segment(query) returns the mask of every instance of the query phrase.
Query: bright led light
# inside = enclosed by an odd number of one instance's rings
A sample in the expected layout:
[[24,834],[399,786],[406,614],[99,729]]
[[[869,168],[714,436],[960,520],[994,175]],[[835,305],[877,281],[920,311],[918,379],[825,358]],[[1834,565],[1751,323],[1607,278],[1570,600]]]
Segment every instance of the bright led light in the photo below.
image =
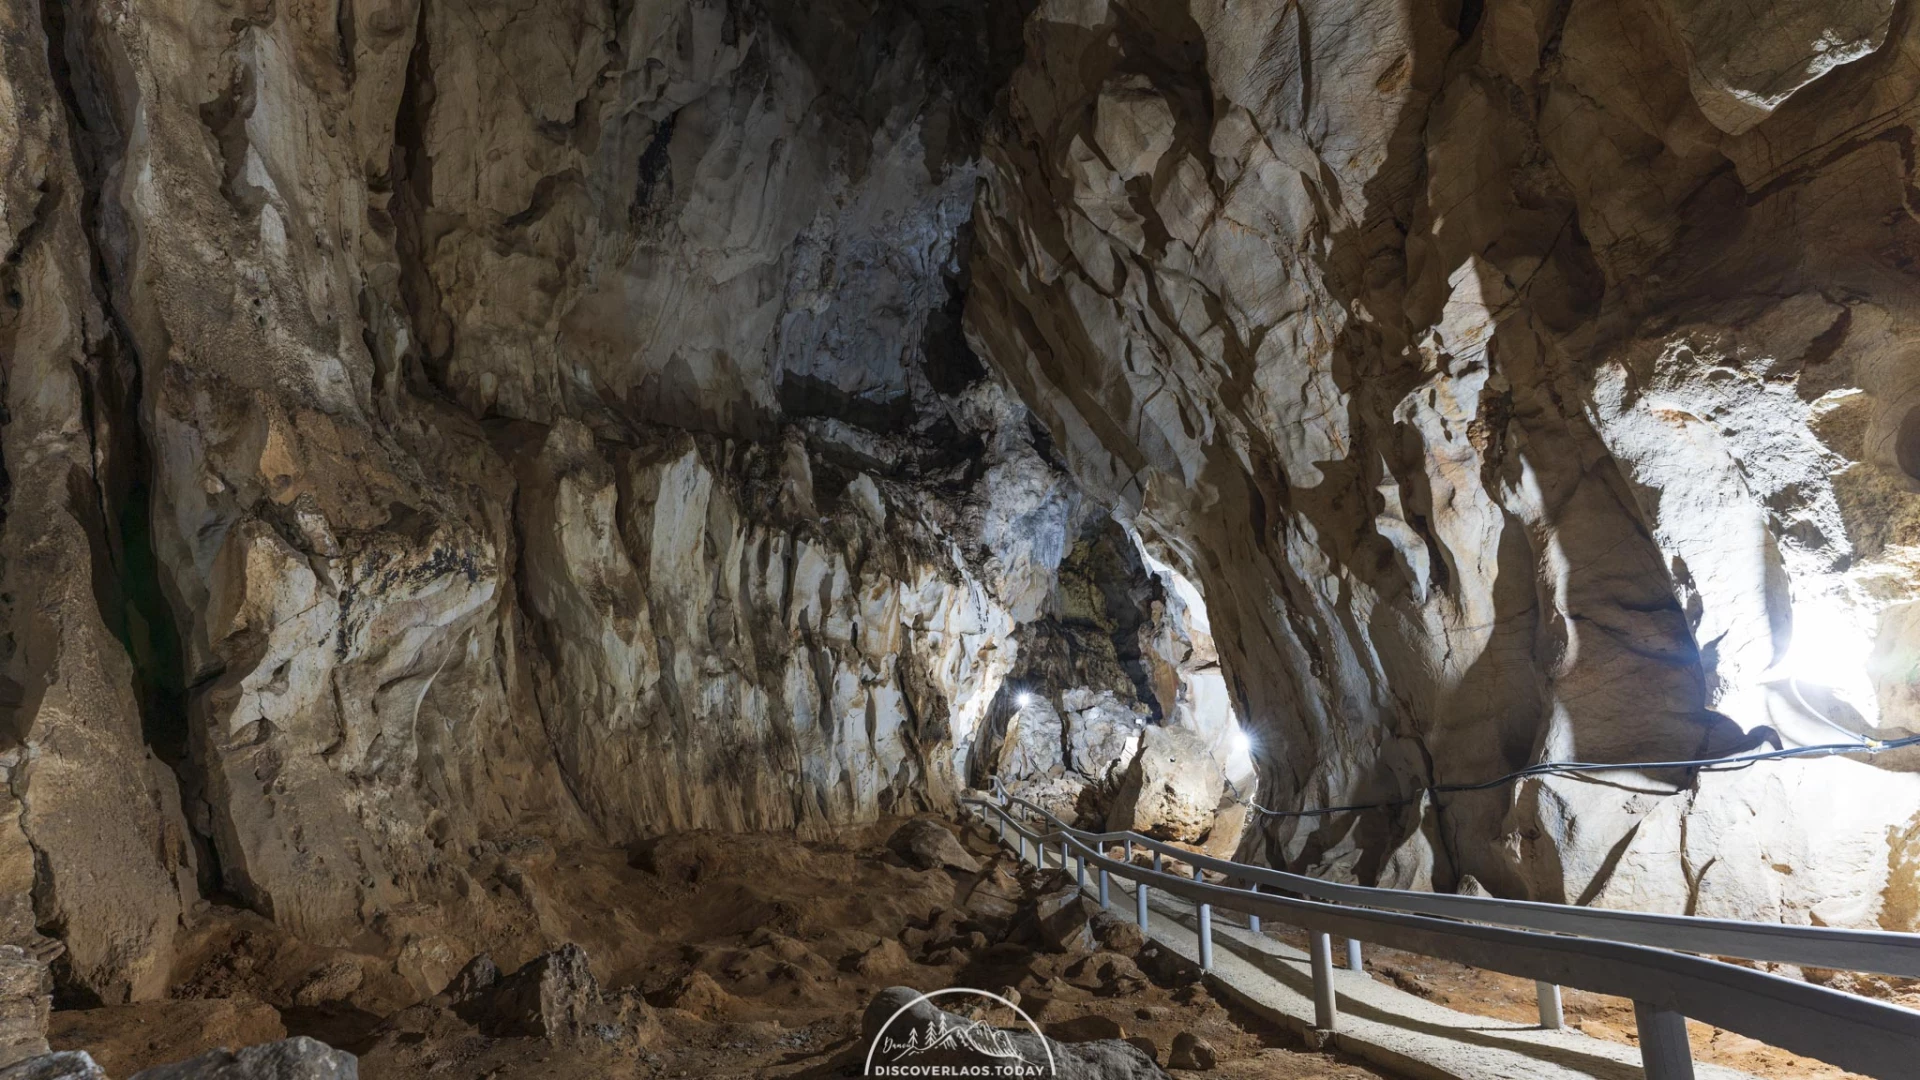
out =
[[1795,605],[1790,645],[1781,668],[1800,680],[1826,685],[1845,678],[1864,666],[1871,644],[1866,637],[1838,606],[1830,603],[1813,602]]
[[1873,650],[1873,633],[1860,614],[1836,595],[1816,595],[1792,604],[1792,629],[1788,651],[1762,681],[1788,680],[1788,691],[1804,702],[1799,689],[1806,687],[1822,687],[1855,710],[1871,724],[1877,724],[1878,714],[1877,694],[1867,665]]
[[1236,730],[1232,737],[1232,746],[1235,753],[1242,755],[1251,755],[1253,743],[1250,736],[1245,730]]
[[1033,697],[1032,693],[1022,692],[1016,696],[1016,704],[1018,708],[1024,709],[1030,706],[1033,702]]

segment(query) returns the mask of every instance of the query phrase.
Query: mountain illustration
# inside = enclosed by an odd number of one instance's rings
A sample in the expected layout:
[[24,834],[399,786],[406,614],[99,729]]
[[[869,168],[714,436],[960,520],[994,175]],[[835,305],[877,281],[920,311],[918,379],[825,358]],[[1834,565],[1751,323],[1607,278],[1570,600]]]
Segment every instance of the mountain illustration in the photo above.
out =
[[955,1024],[944,1015],[921,1029],[913,1030],[905,1042],[883,1037],[880,1051],[896,1060],[918,1054],[941,1050],[970,1051],[985,1056],[1004,1059],[1025,1060],[1014,1045],[1010,1033],[979,1020]]

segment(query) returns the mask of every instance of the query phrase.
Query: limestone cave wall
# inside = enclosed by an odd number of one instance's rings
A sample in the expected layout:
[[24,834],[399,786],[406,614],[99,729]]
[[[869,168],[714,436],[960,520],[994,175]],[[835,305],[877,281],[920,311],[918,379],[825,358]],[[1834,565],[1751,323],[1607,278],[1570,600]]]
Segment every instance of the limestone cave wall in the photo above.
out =
[[1367,812],[1267,819],[1224,797],[1243,855],[1357,880],[1672,910],[1913,929],[1920,792],[1912,751],[1712,772],[1666,769],[1418,796],[1546,760],[1667,761],[1916,731],[1920,420],[1911,121],[1920,28],[1896,0],[1784,5],[1764,20],[1722,0],[1297,0],[821,0],[37,0],[0,6],[0,582],[0,962],[45,966],[76,999],[120,1001],[165,993],[179,933],[209,902],[246,907],[311,940],[387,951],[430,993],[462,957],[445,912],[493,910],[469,868],[529,836],[622,844],[677,828],[823,830],[950,800],[997,769],[1111,785],[1147,728],[1183,729],[1270,809],[1392,802]]
[[1747,7],[1701,0],[1361,4],[1049,0],[1025,23],[1026,51],[988,144],[967,317],[978,348],[1045,422],[1081,484],[1128,515],[1154,550],[1202,587],[1236,703],[1259,738],[1264,802],[1277,810],[1398,802],[1369,812],[1266,819],[1254,849],[1273,861],[1360,880],[1455,888],[1470,878],[1507,895],[1721,915],[1913,928],[1914,751],[1706,772],[1666,769],[1528,781],[1422,797],[1430,785],[1472,785],[1542,761],[1659,762],[1904,735],[1920,726],[1912,705],[1916,403],[1911,61],[1920,44],[1910,6],[1884,2]]
[[1044,437],[970,353],[959,327],[979,134],[1002,72],[994,19],[972,5],[647,3],[247,2],[9,4],[0,87],[18,121],[0,139],[5,260],[4,691],[12,938],[40,950],[39,930],[65,943],[56,971],[73,994],[112,1002],[164,993],[179,927],[209,900],[248,907],[315,942],[368,942],[434,967],[436,912],[484,893],[468,870],[487,848],[525,834],[616,843],[685,828],[814,830],[951,802],[959,760],[1015,654],[1013,630],[1042,610],[1070,531],[1097,510],[1043,454]]

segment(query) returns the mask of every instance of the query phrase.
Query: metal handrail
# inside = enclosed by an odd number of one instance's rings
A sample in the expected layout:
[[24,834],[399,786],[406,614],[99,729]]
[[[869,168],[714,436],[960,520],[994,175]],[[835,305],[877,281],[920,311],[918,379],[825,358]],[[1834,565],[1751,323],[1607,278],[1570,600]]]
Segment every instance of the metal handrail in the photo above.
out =
[[[1604,939],[1683,952],[1920,978],[1920,934],[1781,924],[1569,906],[1549,903],[1347,885],[1192,852],[1133,832],[1091,833],[1071,830],[1091,841],[1130,842],[1216,873],[1329,902]],[[1011,797],[1013,802],[1041,815],[1061,830],[1072,828],[1051,812],[1024,799]]]
[[[1068,827],[1052,814],[1024,800],[1012,800],[1058,827],[1049,833],[1029,829],[997,802],[969,797],[961,801],[991,811],[1034,847],[1037,863],[1046,844],[1059,845],[1063,868],[1070,849],[1084,871],[1089,864],[1101,870],[1101,898],[1106,899],[1106,878],[1112,874],[1194,901],[1200,914],[1202,968],[1211,967],[1210,914],[1212,907],[1277,918],[1315,933],[1313,961],[1318,1027],[1332,1028],[1335,1020],[1327,935],[1336,934],[1525,978],[1628,998],[1635,1001],[1647,1074],[1652,1080],[1692,1077],[1683,1017],[1693,1017],[1794,1052],[1885,1080],[1911,1075],[1920,1047],[1920,1013],[1802,982],[1657,947],[1596,937],[1567,937],[1363,906],[1343,906],[1206,883],[1107,857],[1103,844],[1118,839],[1176,856],[1190,865],[1222,864],[1230,876],[1243,879],[1255,868],[1202,856],[1130,833],[1091,834]],[[1138,905],[1145,930],[1146,904]]]

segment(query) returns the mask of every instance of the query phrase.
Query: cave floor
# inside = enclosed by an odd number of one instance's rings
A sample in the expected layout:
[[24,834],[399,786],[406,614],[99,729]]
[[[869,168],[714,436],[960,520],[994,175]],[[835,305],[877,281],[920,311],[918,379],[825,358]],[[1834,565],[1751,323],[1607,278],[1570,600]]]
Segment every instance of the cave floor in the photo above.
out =
[[[1018,918],[989,935],[978,932],[960,901],[976,877],[944,869],[916,870],[883,843],[898,822],[884,822],[825,841],[796,844],[776,835],[673,835],[631,850],[559,848],[528,841],[509,869],[485,880],[486,888],[524,900],[525,918],[498,923],[486,948],[503,970],[568,941],[584,946],[605,1002],[621,1004],[622,1032],[598,1037],[500,1037],[455,1009],[445,993],[422,1002],[405,975],[425,945],[381,952],[317,948],[250,914],[220,908],[205,915],[169,999],[126,1006],[56,1010],[50,1035],[55,1049],[87,1049],[114,1079],[218,1046],[248,1045],[292,1034],[310,1035],[358,1054],[364,1080],[531,1080],[549,1077],[827,1077],[857,1075],[865,1051],[860,1014],[874,994],[888,986],[1014,988],[1024,1009],[1062,1042],[1119,1035],[1149,1041],[1164,1067],[1175,1035],[1191,1032],[1216,1051],[1218,1066],[1202,1075],[1230,1080],[1361,1080],[1390,1074],[1341,1056],[1309,1050],[1293,1031],[1212,995],[1191,965],[1134,938],[1134,963],[1090,963],[1087,951],[1048,952]],[[1021,871],[982,834],[961,834],[989,872],[1016,879],[1026,899],[1056,880]],[[469,945],[440,945],[454,967],[462,963]]]

